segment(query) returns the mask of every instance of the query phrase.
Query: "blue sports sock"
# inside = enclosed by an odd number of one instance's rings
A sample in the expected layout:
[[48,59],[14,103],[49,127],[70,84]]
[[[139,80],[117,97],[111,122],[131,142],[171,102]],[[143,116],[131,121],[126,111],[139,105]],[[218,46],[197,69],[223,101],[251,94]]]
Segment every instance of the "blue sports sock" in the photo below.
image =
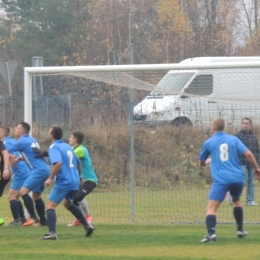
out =
[[79,207],[73,204],[67,209],[84,225],[84,226],[88,226],[89,225],[84,216],[82,212]]
[[10,201],[10,206],[11,210],[14,220],[19,220],[19,205],[17,200],[15,199]]
[[216,220],[216,216],[214,215],[207,215],[206,218],[206,224],[209,236],[210,235],[215,234]]
[[241,207],[234,207],[233,212],[237,225],[237,231],[243,231],[243,208]]
[[53,232],[56,233],[56,221],[57,221],[55,209],[49,209],[46,211],[47,217],[47,223],[49,230],[49,232]]
[[36,214],[34,209],[33,200],[29,195],[30,194],[26,194],[22,196],[23,200],[24,200],[24,204],[26,208],[30,215],[30,217],[36,220],[37,220]]
[[18,200],[19,213],[19,217],[25,219],[24,211],[23,206],[20,200]]
[[41,199],[35,200],[35,207],[41,222],[45,222],[46,220],[45,209],[45,205],[42,199],[43,198],[39,198]]

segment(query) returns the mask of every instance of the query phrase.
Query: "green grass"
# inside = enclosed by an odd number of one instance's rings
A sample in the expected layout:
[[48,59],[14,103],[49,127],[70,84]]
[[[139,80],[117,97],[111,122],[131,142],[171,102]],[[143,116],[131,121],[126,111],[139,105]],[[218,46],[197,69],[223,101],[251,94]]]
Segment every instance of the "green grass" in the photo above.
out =
[[54,241],[43,241],[38,239],[47,231],[45,227],[33,228],[35,227],[14,227],[2,226],[0,230],[1,234],[1,259],[64,259],[102,259],[106,260],[111,259],[183,259],[260,259],[259,242],[259,234],[258,227],[253,225],[247,226],[249,232],[249,236],[243,239],[237,239],[234,225],[219,225],[217,228],[217,241],[205,244],[199,242],[205,234],[205,225],[136,225],[138,224],[112,225],[96,224],[96,229],[92,237],[84,237],[84,231],[82,227],[69,227],[60,224],[57,228],[58,236],[58,240]]
[[[134,223],[143,224],[148,224],[152,223],[161,224],[171,224],[176,223],[181,224],[192,223],[190,224],[200,223],[204,223],[205,219],[205,211],[207,200],[208,188],[198,188],[183,186],[170,189],[153,190],[143,187],[137,187],[134,199],[135,203],[134,212]],[[96,188],[87,198],[95,222],[106,224],[131,224],[131,196],[130,192],[125,190],[124,186],[119,186],[115,188],[106,189]],[[217,217],[218,223],[234,223],[233,211],[231,206],[225,200],[218,211]],[[244,218],[246,223],[260,223],[260,206],[254,207],[250,206],[244,206]],[[12,219],[10,209],[6,193],[0,200],[0,215],[5,219],[8,224]],[[73,216],[60,205],[57,209],[58,221],[61,223],[67,223],[73,220]],[[260,183],[256,184],[256,201],[260,204]],[[243,205],[245,205],[246,189],[244,189],[241,199]],[[43,195],[45,201],[47,201],[49,191],[47,188]]]
[[[0,227],[0,243],[2,247],[0,260],[12,259],[16,260],[25,259],[57,259],[102,259],[106,260],[111,259],[153,259],[159,260],[170,259],[177,259],[181,260],[188,259],[260,259],[259,242],[260,229],[258,225],[246,224],[245,229],[249,231],[249,236],[243,239],[237,239],[235,224],[217,224],[217,242],[204,244],[199,242],[207,232],[204,224],[161,224],[164,222],[169,223],[176,220],[191,221],[198,218],[203,222],[205,218],[205,211],[207,190],[179,189],[175,190],[151,191],[138,191],[136,195],[136,223],[130,223],[130,198],[128,192],[118,191],[95,192],[89,196],[88,201],[94,216],[94,225],[96,229],[93,236],[89,238],[85,237],[83,227],[67,227],[67,223],[74,218],[60,206],[56,209],[59,216],[59,223],[57,227],[58,241],[44,241],[38,240],[48,231],[46,227],[8,227],[7,225],[12,219],[9,205],[6,194],[0,199],[0,215],[5,219],[5,225]],[[233,223],[232,207],[225,201],[221,206],[217,216],[218,220],[223,221],[227,220]],[[249,219],[259,222],[260,206],[256,207],[245,207],[245,222]],[[259,193],[259,186],[257,186],[257,196]],[[260,196],[256,200],[260,202]],[[149,225],[149,221],[155,223]]]

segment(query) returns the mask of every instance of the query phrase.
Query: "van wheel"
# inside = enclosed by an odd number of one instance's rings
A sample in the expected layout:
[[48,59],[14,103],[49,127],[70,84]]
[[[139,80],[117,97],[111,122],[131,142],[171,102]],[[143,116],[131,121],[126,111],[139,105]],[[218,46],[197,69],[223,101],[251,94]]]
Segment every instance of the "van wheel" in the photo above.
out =
[[191,121],[186,117],[177,117],[179,118],[175,118],[171,123],[172,125],[176,127],[181,126],[190,126],[191,128],[192,124]]

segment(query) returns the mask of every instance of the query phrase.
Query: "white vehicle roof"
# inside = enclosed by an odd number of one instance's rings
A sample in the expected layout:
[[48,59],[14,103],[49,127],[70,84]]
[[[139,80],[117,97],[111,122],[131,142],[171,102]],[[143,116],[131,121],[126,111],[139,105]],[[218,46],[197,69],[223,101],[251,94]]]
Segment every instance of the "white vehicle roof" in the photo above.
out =
[[205,63],[209,63],[226,62],[233,62],[250,61],[260,61],[260,56],[246,56],[242,57],[242,56],[227,57],[223,56],[224,57],[199,57],[189,58],[182,61],[180,63],[200,63],[198,64]]

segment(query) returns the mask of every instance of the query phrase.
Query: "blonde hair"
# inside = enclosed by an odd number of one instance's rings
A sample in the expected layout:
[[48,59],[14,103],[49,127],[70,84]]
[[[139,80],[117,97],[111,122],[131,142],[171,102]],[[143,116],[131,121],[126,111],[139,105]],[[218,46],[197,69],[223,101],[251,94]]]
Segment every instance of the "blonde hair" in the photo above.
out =
[[0,125],[0,130],[2,130],[2,131],[6,137],[7,136],[10,134],[10,128],[4,125]]

